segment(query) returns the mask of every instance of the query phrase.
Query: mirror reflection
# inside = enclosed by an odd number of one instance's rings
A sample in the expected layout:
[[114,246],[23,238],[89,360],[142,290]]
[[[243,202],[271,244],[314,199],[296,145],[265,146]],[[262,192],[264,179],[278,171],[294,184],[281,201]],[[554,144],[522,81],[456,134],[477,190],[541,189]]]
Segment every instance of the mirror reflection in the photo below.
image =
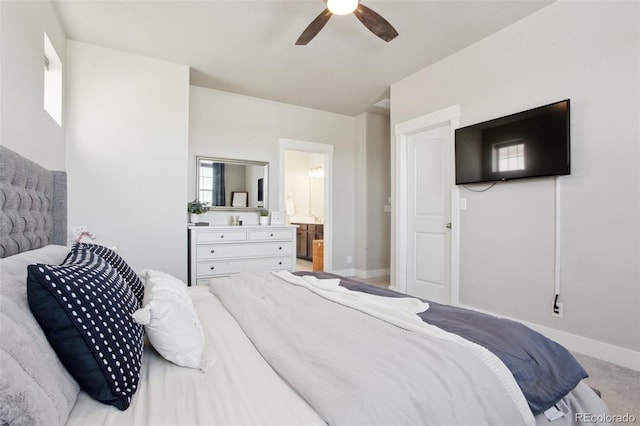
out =
[[268,163],[264,162],[206,157],[197,156],[196,161],[196,193],[198,199],[211,209],[252,209],[267,207],[268,193]]

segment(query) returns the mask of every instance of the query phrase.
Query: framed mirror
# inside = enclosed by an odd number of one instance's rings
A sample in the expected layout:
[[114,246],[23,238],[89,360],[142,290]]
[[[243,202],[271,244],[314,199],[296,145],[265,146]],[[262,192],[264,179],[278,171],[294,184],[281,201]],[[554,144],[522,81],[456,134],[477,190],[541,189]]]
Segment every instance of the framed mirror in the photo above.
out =
[[196,156],[196,197],[210,209],[215,210],[247,210],[262,208],[267,208],[268,194],[268,162],[243,160]]

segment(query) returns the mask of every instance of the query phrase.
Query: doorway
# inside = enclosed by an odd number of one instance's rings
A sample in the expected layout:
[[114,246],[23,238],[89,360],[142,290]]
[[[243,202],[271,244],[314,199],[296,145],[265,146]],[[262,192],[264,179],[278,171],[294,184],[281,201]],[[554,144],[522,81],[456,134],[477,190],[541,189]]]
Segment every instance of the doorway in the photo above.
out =
[[309,142],[282,139],[280,143],[281,158],[280,188],[281,200],[281,211],[284,212],[285,222],[297,226],[296,252],[297,256],[297,270],[331,271],[331,256],[332,248],[331,239],[332,219],[331,215],[332,191],[331,183],[333,146]]
[[453,107],[396,125],[396,173],[395,254],[395,280],[397,289],[412,295],[443,303],[457,303],[458,295],[458,208],[458,190],[452,183],[454,129],[458,126],[459,107]]

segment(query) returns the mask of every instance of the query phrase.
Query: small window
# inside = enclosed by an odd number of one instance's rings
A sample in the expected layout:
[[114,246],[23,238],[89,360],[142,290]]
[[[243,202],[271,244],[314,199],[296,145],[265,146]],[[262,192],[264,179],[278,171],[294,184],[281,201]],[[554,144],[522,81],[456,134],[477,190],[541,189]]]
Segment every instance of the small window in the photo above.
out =
[[502,172],[508,171],[525,170],[525,158],[524,143],[518,143],[516,144],[503,144],[495,147],[495,155],[497,166],[497,171]]
[[62,127],[62,63],[46,33],[45,32],[44,37],[44,108],[55,121]]
[[209,205],[213,205],[213,180],[214,176],[213,169],[213,162],[204,162],[200,164],[200,168],[201,166],[199,180],[200,178],[199,187],[200,188],[199,195],[199,200],[205,204]]

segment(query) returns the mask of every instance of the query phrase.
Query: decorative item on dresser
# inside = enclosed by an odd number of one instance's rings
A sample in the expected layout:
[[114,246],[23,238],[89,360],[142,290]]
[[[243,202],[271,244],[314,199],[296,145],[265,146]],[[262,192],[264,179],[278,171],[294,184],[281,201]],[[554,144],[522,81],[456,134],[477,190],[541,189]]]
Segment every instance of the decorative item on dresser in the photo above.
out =
[[259,214],[259,224],[262,225],[268,225],[269,223],[269,212],[268,210],[264,208],[260,208],[259,210],[258,208]]
[[228,226],[189,227],[189,285],[195,285],[208,284],[208,278],[226,276],[247,271],[293,270],[296,264],[295,233],[296,228],[290,225],[268,226],[263,226],[236,227]]
[[196,199],[188,203],[187,208],[190,215],[189,218],[190,222],[195,223],[199,221],[199,215],[206,212],[206,208],[205,204],[201,202],[197,199]]

